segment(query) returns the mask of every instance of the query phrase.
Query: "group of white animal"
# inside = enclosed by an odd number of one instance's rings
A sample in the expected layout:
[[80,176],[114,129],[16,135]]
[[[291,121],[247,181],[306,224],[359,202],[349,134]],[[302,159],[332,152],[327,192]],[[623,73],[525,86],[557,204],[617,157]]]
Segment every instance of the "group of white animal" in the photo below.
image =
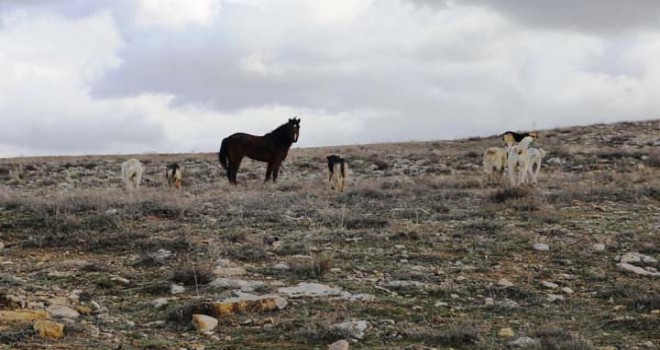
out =
[[483,166],[486,173],[491,174],[494,172],[502,174],[507,170],[512,186],[523,184],[536,183],[538,175],[540,171],[542,160],[547,154],[542,148],[530,148],[530,145],[537,139],[538,135],[536,132],[526,133],[519,133],[508,131],[501,135],[505,147],[490,147],[484,152],[483,159]]
[[[143,164],[137,159],[133,158],[122,163],[121,168],[121,173],[122,181],[126,189],[130,192],[138,189],[141,183],[143,172]],[[183,167],[176,163],[172,163],[167,166],[165,176],[169,187],[174,187],[178,189],[181,187]]]

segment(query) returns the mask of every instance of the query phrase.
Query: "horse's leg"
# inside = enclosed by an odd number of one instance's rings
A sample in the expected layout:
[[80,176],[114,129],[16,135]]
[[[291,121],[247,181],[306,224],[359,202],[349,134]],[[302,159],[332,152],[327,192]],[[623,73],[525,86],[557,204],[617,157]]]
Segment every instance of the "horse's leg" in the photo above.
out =
[[273,173],[272,175],[273,183],[275,183],[277,179],[279,171],[280,165],[281,165],[281,161],[275,161],[273,165]]
[[267,169],[264,182],[268,182],[268,180],[270,180],[273,170],[273,163],[271,162],[269,162],[267,166]]
[[237,186],[237,174],[241,164],[243,156],[241,154],[241,156],[234,159],[230,160],[229,168],[231,169],[231,174],[230,183],[232,183]]

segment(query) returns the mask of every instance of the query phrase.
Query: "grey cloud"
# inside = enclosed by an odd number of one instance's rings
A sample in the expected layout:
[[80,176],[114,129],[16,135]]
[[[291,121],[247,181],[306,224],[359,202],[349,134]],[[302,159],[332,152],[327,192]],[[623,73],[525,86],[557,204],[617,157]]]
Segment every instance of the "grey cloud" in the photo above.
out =
[[527,26],[582,31],[594,33],[608,34],[631,30],[660,27],[660,1],[652,0],[623,1],[619,0],[551,0],[456,0],[452,1],[432,0],[407,0],[417,5],[437,9],[442,9],[452,5],[465,6],[481,6],[490,8],[506,16],[513,18]]
[[115,119],[109,118],[68,118],[64,117],[57,120],[44,121],[37,118],[20,122],[21,125],[9,125],[0,132],[0,137],[4,144],[36,150],[44,150],[51,154],[82,153],[102,153],[118,151],[112,148],[117,144],[131,145],[141,149],[157,149],[167,142],[161,126],[146,120],[139,116],[123,116]]

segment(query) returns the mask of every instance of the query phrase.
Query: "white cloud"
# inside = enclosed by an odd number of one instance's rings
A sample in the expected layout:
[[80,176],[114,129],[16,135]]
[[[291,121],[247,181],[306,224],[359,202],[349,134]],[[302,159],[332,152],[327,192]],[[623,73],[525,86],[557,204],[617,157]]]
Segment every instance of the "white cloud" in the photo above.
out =
[[507,0],[498,0],[491,6],[477,0],[434,2],[435,6],[414,6],[426,0],[349,0],[345,1],[253,0],[136,2],[125,0],[90,2],[80,1],[35,2],[25,7],[15,0],[10,7],[0,5],[0,111],[5,127],[0,133],[0,152],[67,153],[216,150],[222,137],[238,131],[264,134],[296,114],[302,118],[301,146],[448,138],[499,133],[504,130],[657,117],[660,104],[654,94],[660,87],[660,32],[645,21],[640,27],[628,21],[626,31],[598,31],[602,22],[594,16],[590,25],[576,28],[560,25],[572,17],[562,9],[553,7],[554,22],[534,21],[539,12],[528,7],[514,14]]
[[219,0],[194,0],[190,1],[170,0],[139,0],[139,4],[137,12],[137,20],[139,24],[147,26],[159,26],[179,29],[190,24],[207,25],[213,21],[216,17],[221,8]]

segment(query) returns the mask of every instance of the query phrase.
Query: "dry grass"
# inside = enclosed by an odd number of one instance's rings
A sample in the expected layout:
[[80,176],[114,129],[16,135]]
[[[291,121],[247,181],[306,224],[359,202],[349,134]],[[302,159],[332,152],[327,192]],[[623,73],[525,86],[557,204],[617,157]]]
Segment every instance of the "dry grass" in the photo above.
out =
[[[109,309],[104,316],[82,316],[63,340],[45,345],[66,348],[181,348],[199,342],[208,348],[265,349],[324,348],[328,343],[349,336],[330,326],[350,319],[368,320],[372,328],[352,348],[410,349],[422,346],[463,349],[508,349],[496,332],[505,326],[538,340],[538,349],[589,349],[610,345],[628,349],[657,339],[660,280],[619,271],[613,258],[632,250],[660,258],[659,230],[660,174],[651,132],[658,121],[642,123],[543,131],[538,143],[557,161],[545,163],[536,186],[512,188],[505,179],[486,179],[479,166],[483,149],[500,144],[496,137],[424,143],[404,143],[292,150],[278,184],[263,184],[264,164],[247,160],[238,175],[239,187],[229,187],[212,154],[176,155],[138,155],[147,167],[144,186],[133,197],[120,189],[118,169],[124,157],[102,156],[7,159],[0,161],[0,240],[6,247],[0,251],[0,292],[29,296],[83,290],[81,297]],[[343,299],[291,299],[284,310],[262,314],[229,315],[220,319],[221,327],[211,337],[198,335],[188,327],[192,312],[210,312],[199,305],[231,295],[231,291],[210,287],[213,271],[221,258],[245,269],[248,275],[235,277],[265,282],[254,294],[276,293],[278,287],[313,281],[339,287],[351,293],[373,294],[374,301],[350,301]],[[324,171],[324,156],[330,153],[341,154],[351,161],[351,174],[346,193],[331,192]],[[46,344],[25,327],[0,331],[0,341],[17,348],[37,348]],[[175,160],[185,167],[183,191],[168,191],[163,177],[164,165]],[[156,297],[172,298],[167,306],[159,310],[149,304]],[[104,335],[92,338],[81,321],[98,326]],[[188,286],[185,293],[173,296],[168,289],[173,282]],[[540,242],[551,246],[548,252],[536,252],[531,246]],[[564,295],[564,301],[548,302],[549,293]],[[278,237],[277,245],[264,244],[263,237]],[[605,243],[605,252],[593,251],[593,243]],[[156,255],[161,248],[172,253],[166,260]],[[558,289],[543,288],[542,281],[558,283]],[[499,286],[501,279],[509,280],[514,286]],[[559,290],[565,286],[573,290],[572,295]],[[659,268],[653,263],[639,266]]]

